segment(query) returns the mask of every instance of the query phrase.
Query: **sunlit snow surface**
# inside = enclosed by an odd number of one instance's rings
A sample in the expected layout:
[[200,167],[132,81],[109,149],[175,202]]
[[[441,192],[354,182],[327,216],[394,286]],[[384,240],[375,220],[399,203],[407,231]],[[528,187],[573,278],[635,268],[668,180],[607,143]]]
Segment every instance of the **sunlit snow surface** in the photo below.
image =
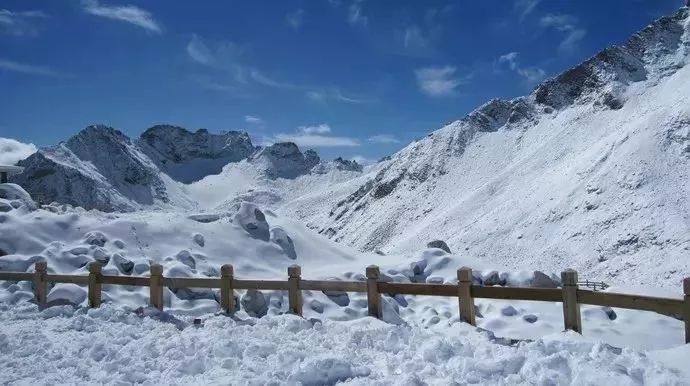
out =
[[[688,382],[679,371],[654,360],[654,356],[662,357],[666,352],[647,354],[628,349],[621,350],[569,333],[554,334],[533,342],[512,347],[492,342],[487,335],[459,322],[430,329],[391,325],[369,318],[348,322],[314,322],[288,315],[243,321],[223,316],[209,316],[202,327],[188,326],[181,330],[174,323],[139,317],[111,306],[90,310],[84,309],[74,310],[69,306],[56,307],[39,312],[33,304],[17,306],[0,305],[0,322],[4,326],[0,335],[0,384],[91,383],[124,384],[132,382],[150,384],[254,384],[283,383],[313,385],[343,383],[364,384],[448,385],[454,383],[484,384],[593,385],[607,384],[626,385],[650,384],[679,385]],[[690,355],[687,345],[674,355]]]

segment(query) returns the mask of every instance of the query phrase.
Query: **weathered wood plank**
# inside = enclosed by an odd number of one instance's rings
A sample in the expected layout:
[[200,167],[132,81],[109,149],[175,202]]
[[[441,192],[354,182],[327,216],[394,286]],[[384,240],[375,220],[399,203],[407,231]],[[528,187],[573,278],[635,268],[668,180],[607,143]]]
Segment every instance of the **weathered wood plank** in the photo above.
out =
[[467,267],[463,267],[457,270],[458,283],[457,290],[459,305],[459,310],[460,320],[471,325],[476,326],[475,306],[471,291],[472,281],[472,269]]
[[34,282],[34,292],[36,303],[39,305],[45,305],[47,301],[47,294],[48,292],[46,279],[47,273],[47,261],[40,261],[35,263]]
[[0,280],[7,281],[30,281],[34,279],[35,274],[30,272],[0,272]]
[[288,282],[289,288],[288,292],[289,302],[289,308],[290,312],[296,315],[302,316],[302,305],[303,307],[302,294],[300,288],[301,267],[297,265],[293,265],[288,268]]
[[690,343],[690,277],[686,277],[683,281],[683,295],[685,295],[683,298],[683,319],[685,322],[685,343]]
[[473,297],[478,298],[494,299],[513,300],[539,301],[558,302],[562,302],[562,294],[560,289],[537,288],[521,287],[494,287],[472,286],[471,291]]
[[102,275],[102,265],[97,262],[91,262],[88,267],[89,271],[88,282],[88,297],[89,307],[96,308],[101,305]]
[[158,264],[154,264],[150,266],[150,304],[160,310],[164,309],[163,308],[163,269],[162,265]]
[[367,286],[368,315],[380,319],[383,317],[382,306],[382,301],[379,286],[381,284],[385,284],[378,281],[380,277],[380,271],[378,266],[374,265],[371,265],[366,268]]
[[303,290],[326,291],[360,292],[367,292],[367,286],[366,282],[331,281],[325,280],[300,280],[300,288]]
[[596,305],[657,312],[666,315],[674,315],[678,316],[682,314],[683,299],[675,299],[663,298],[639,295],[599,292],[585,290],[578,290],[577,293],[578,302],[582,304]]
[[88,284],[89,280],[89,276],[79,275],[74,275],[52,274],[48,274],[44,277],[46,282],[55,283],[68,283],[82,285]]
[[378,282],[378,292],[393,295],[397,294],[414,295],[439,296],[454,297],[458,296],[458,285],[442,284],[407,283],[400,283]]
[[138,286],[146,287],[150,286],[150,277],[122,276],[114,276],[102,275],[102,284],[115,285]]
[[221,278],[195,278],[191,277],[179,278],[165,277],[163,280],[163,286],[171,288],[207,288],[212,289],[221,287]]
[[562,296],[564,319],[564,324],[565,330],[572,330],[581,334],[582,334],[582,327],[580,307],[578,301],[578,287],[577,283],[578,279],[577,272],[571,269],[567,269],[561,273],[562,285]]
[[235,288],[244,290],[248,289],[263,290],[289,290],[288,281],[268,280],[254,280],[236,279],[232,282]]
[[234,298],[233,282],[234,270],[233,266],[229,264],[226,264],[221,267],[221,282],[220,286],[221,308],[227,313],[232,313],[235,311]]

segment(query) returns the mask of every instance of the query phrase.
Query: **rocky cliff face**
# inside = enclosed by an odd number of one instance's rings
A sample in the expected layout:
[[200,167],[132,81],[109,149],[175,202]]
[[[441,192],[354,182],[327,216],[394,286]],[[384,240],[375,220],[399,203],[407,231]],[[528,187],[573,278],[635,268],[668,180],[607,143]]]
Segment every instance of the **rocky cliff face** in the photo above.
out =
[[38,200],[44,203],[55,201],[92,209],[130,211],[144,205],[152,205],[156,201],[164,203],[168,201],[166,186],[157,168],[132,142],[129,138],[119,131],[109,127],[98,125],[89,126],[67,141],[58,145],[41,149],[33,155],[19,163],[26,170],[12,180],[22,186]]
[[197,181],[210,174],[218,174],[226,164],[239,161],[247,158],[256,150],[246,132],[231,131],[213,135],[204,129],[200,129],[195,132],[190,132],[183,128],[169,125],[159,125],[147,129],[140,137],[138,144],[142,150],[163,171],[175,180],[185,183]]

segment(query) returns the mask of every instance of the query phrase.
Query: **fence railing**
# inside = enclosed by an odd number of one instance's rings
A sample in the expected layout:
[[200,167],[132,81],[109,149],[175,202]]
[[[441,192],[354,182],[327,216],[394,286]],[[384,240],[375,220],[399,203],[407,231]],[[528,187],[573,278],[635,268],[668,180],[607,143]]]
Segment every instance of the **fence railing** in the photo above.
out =
[[366,281],[302,280],[300,266],[295,265],[288,267],[288,280],[250,280],[234,278],[233,265],[222,265],[220,278],[163,277],[163,267],[159,264],[150,265],[150,277],[114,276],[102,274],[102,264],[95,262],[88,264],[89,275],[67,275],[47,273],[47,262],[36,262],[34,272],[0,272],[0,280],[13,281],[32,281],[36,302],[40,305],[46,304],[49,283],[68,283],[88,285],[88,302],[90,307],[100,307],[101,301],[102,285],[144,286],[150,288],[150,305],[163,310],[163,288],[220,288],[220,307],[227,313],[233,313],[235,309],[234,290],[279,290],[288,292],[290,313],[302,316],[302,290],[324,291],[367,292],[368,315],[382,319],[382,294],[393,295],[397,294],[454,297],[458,299],[460,320],[476,326],[474,298],[558,302],[563,303],[564,329],[583,333],[580,309],[581,304],[596,305],[656,312],[683,320],[685,325],[685,341],[690,344],[690,277],[683,280],[684,299],[678,299],[592,291],[579,289],[576,271],[568,269],[561,273],[562,288],[500,287],[493,287],[472,285],[472,269],[464,267],[457,270],[458,284],[395,283],[382,281],[378,266],[372,265],[366,268]]

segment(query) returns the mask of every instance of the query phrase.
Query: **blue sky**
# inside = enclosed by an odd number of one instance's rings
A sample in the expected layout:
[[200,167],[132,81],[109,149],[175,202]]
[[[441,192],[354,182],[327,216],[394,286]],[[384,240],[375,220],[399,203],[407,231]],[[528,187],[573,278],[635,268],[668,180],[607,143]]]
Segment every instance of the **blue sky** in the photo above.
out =
[[103,123],[135,136],[154,124],[169,123],[192,129],[247,130],[258,144],[287,139],[318,150],[325,157],[345,156],[375,159],[394,152],[412,140],[461,117],[490,98],[510,98],[528,93],[541,79],[558,74],[609,45],[620,42],[656,18],[673,12],[683,4],[681,0],[476,0],[458,1],[330,0],[277,1],[25,0],[2,0],[0,10],[0,135],[41,146],[57,143],[90,124]]

